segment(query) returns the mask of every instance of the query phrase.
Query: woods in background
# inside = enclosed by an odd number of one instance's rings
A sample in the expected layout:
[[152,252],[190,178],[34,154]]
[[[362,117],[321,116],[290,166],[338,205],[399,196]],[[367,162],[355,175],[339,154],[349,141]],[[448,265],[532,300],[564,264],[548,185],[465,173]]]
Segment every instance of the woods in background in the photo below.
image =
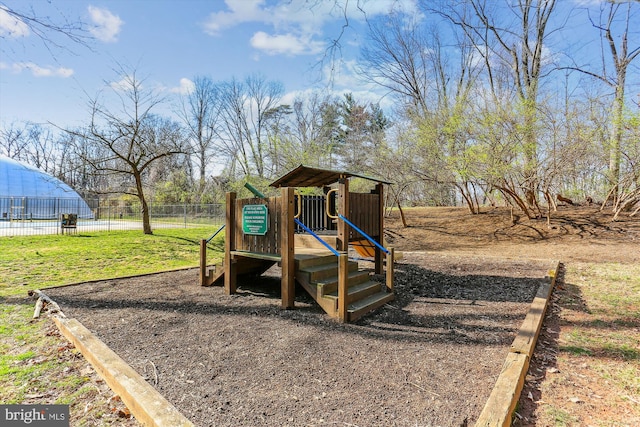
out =
[[[142,87],[138,69],[122,69],[113,80],[124,84],[90,100],[85,126],[74,129],[31,123],[1,123],[0,153],[45,170],[85,194],[132,194],[144,205],[147,199],[165,203],[206,203],[223,201],[224,191],[240,189],[247,179],[265,189],[266,184],[299,164],[371,174],[395,183],[387,193],[389,205],[466,205],[471,213],[478,213],[481,206],[505,204],[519,208],[529,218],[548,216],[561,196],[577,203],[589,200],[611,209],[613,219],[625,212],[635,216],[640,208],[640,118],[637,58],[640,54],[638,25],[640,2],[601,2],[598,11],[565,6],[554,0],[527,0],[492,2],[470,0],[455,2],[421,1],[423,16],[409,16],[399,10],[371,23],[357,68],[363,81],[376,84],[393,101],[384,108],[349,92],[339,95],[319,90],[306,92],[293,99],[287,96],[282,82],[268,80],[259,74],[217,82],[206,76],[194,76],[192,91],[178,99],[164,98]],[[565,42],[575,28],[590,35],[595,44],[582,46]],[[117,101],[119,109],[110,109],[107,97]]]

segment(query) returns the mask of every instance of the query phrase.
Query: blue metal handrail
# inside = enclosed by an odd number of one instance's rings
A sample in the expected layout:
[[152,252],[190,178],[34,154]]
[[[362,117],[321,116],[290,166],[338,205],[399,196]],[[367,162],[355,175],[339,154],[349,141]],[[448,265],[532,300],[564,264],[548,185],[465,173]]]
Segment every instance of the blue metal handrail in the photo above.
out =
[[223,224],[216,232],[207,239],[206,240],[207,244],[208,243],[214,238],[224,229],[226,224]]
[[294,218],[295,223],[298,225],[314,237],[327,248],[337,256],[339,256],[340,255],[338,251],[331,247],[328,243],[323,240],[315,233],[298,219]]
[[371,237],[369,235],[359,228],[345,217],[342,214],[338,213],[338,218],[339,218],[345,222],[351,227],[381,250],[386,254],[388,254],[391,252],[389,250],[385,248],[377,242]]

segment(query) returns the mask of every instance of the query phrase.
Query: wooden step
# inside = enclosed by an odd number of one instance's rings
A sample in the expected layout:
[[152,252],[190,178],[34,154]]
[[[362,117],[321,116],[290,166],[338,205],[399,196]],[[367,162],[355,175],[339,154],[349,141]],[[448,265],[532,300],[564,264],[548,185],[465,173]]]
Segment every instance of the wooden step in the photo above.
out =
[[[347,291],[347,303],[350,304],[355,303],[360,300],[364,299],[371,295],[382,292],[382,286],[380,283],[369,280],[358,284],[352,284],[350,281]],[[338,297],[337,289],[329,294],[325,294],[324,297],[334,299],[337,301]]]
[[328,251],[316,254],[307,252],[303,253],[295,253],[295,260],[296,268],[300,269],[304,269],[315,266],[324,265],[330,265],[328,264],[337,265],[338,260],[336,256],[332,253]]
[[[337,276],[333,276],[321,281],[314,283],[319,289],[319,294],[323,296],[328,296],[335,293],[337,295],[338,284],[338,280],[339,280]],[[362,271],[351,271],[348,275],[348,288],[354,287],[369,281],[370,276],[368,272]]]
[[[338,266],[337,262],[334,264],[328,264],[316,265],[304,268],[298,270],[300,273],[308,275],[308,279],[310,283],[315,282],[328,281],[326,280],[333,277],[337,277]],[[349,261],[348,266],[348,272],[358,271],[358,263]]]
[[349,305],[347,311],[348,321],[354,321],[368,313],[380,307],[394,299],[394,294],[383,291],[369,296],[363,299]]

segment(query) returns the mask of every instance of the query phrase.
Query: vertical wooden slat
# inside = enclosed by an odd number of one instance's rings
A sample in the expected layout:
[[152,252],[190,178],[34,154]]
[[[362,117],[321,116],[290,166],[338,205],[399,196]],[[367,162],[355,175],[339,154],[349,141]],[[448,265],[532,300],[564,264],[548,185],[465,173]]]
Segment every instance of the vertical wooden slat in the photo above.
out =
[[282,220],[281,216],[283,199],[280,197],[273,197],[269,199],[270,220],[270,227],[268,237],[269,244],[268,245],[268,252],[274,254],[279,254],[281,249],[280,239],[280,235],[282,227]]
[[242,231],[241,224],[243,200],[237,200],[236,205],[233,209],[235,214],[233,218],[234,224],[234,230],[235,230],[233,235],[235,243],[234,249],[241,250],[245,250],[246,246],[244,238],[244,234]]
[[235,260],[232,259],[231,255],[231,251],[235,250],[236,246],[236,235],[238,232],[236,225],[236,192],[229,192],[226,196],[226,208],[225,253],[224,269],[225,273],[224,280],[225,292],[228,294],[232,294],[236,292],[236,269]]
[[[375,218],[377,221],[377,240],[380,245],[384,246],[384,208],[383,185],[381,182],[376,185],[377,197],[378,195],[377,205],[373,211],[377,213],[377,217]],[[376,274],[382,274],[383,270],[383,259],[384,255],[380,250],[376,248],[375,255],[375,265],[374,269]],[[393,270],[393,265],[390,266],[387,262],[387,268],[391,267]]]
[[294,188],[284,187],[281,191],[281,217],[280,221],[281,227],[280,233],[281,243],[281,267],[282,273],[281,284],[282,308],[287,309],[294,308],[295,296],[295,258],[294,247],[295,243],[294,236]]
[[348,254],[345,252],[341,252],[338,258],[338,319],[342,322],[346,322],[348,314],[347,315],[348,307],[347,297],[348,281]]

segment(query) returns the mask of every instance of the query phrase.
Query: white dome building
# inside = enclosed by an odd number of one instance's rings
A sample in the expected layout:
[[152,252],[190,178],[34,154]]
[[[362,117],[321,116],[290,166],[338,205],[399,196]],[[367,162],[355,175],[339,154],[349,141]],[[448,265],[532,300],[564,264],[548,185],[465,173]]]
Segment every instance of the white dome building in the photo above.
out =
[[62,181],[34,167],[4,156],[0,156],[0,220],[9,220],[58,219],[62,213],[70,213],[77,214],[79,218],[92,218],[91,209],[78,193]]

